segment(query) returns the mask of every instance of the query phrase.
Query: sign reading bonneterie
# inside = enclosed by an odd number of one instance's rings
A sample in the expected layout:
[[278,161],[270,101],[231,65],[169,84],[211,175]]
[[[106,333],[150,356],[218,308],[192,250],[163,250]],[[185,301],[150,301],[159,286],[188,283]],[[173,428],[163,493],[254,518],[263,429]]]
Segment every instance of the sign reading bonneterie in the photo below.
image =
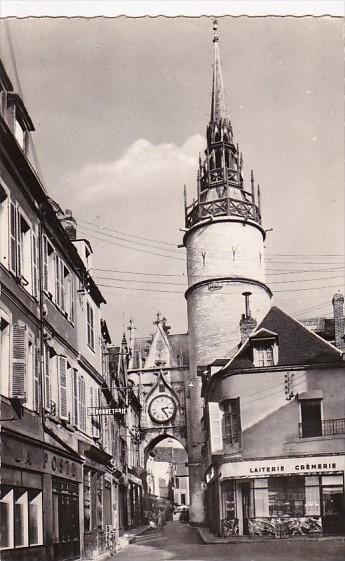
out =
[[267,477],[277,475],[298,475],[339,472],[345,470],[345,456],[318,456],[294,458],[279,458],[264,460],[259,460],[232,462],[222,464],[219,469],[219,476],[220,480],[227,478],[240,478]]

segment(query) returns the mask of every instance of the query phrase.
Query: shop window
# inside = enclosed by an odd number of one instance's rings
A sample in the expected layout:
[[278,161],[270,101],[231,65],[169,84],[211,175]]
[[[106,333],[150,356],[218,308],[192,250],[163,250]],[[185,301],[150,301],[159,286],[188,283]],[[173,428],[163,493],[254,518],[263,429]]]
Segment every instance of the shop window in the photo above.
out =
[[90,348],[94,351],[95,346],[94,331],[94,312],[89,302],[87,302],[87,343]]
[[43,527],[42,504],[42,492],[38,490],[27,489],[18,487],[9,488],[3,485],[2,492],[2,497],[0,501],[0,508],[2,528],[0,545],[1,549],[7,549],[27,547],[31,545],[39,545],[43,543]]
[[337,516],[344,513],[344,494],[343,475],[329,475],[327,476],[322,476],[322,516]]
[[264,478],[260,479],[254,479],[254,495],[255,513],[255,517],[269,517],[269,506],[268,483],[268,479]]
[[227,520],[234,519],[236,518],[236,513],[235,490],[235,484],[233,480],[229,480],[224,482],[222,486],[222,517]]
[[84,532],[86,533],[92,531],[91,520],[91,495],[92,473],[90,470],[86,470],[84,474]]
[[240,398],[233,399],[229,399],[222,402],[221,406],[223,410],[223,441],[224,445],[233,445],[241,442],[241,429],[240,406]]
[[314,437],[322,435],[321,411],[321,403],[322,403],[320,399],[304,399],[300,401],[301,415],[301,436],[305,438],[308,437]]
[[320,493],[319,476],[305,476],[305,516],[320,516],[321,512]]
[[276,477],[268,479],[269,511],[269,515],[275,517],[303,517],[305,510],[305,496],[304,477],[292,476],[290,477]]
[[97,477],[96,503],[96,512],[97,526],[99,530],[102,530],[103,526],[103,487],[104,479],[101,475]]
[[1,522],[0,543],[0,549],[6,549],[13,548],[13,489],[10,490],[3,488],[2,492],[2,496],[0,502],[0,518]]

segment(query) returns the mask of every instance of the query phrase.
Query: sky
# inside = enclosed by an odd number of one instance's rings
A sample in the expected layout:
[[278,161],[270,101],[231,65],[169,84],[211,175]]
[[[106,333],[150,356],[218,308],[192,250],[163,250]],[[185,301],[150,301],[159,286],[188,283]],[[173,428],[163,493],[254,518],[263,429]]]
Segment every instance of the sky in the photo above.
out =
[[[185,252],[180,247],[184,223],[183,186],[187,185],[189,202],[196,194],[196,173],[199,153],[205,149],[205,133],[210,113],[213,50],[211,18],[118,18],[44,18],[1,21],[1,54],[8,72],[18,89],[15,70],[9,47],[8,30],[13,46],[23,99],[36,128],[33,137],[43,180],[49,194],[63,209],[70,208],[78,222],[78,235],[89,239],[94,250],[92,274],[108,302],[102,311],[115,344],[132,316],[139,336],[151,333],[157,310],[166,316],[174,333],[187,331],[184,291],[186,283]],[[228,111],[244,160],[244,172],[247,183],[252,168],[261,187],[263,222],[267,230],[266,247],[267,283],[274,293],[274,303],[297,317],[331,314],[331,297],[337,290],[344,291],[344,147],[343,22],[336,18],[220,17],[219,22],[220,51]]]

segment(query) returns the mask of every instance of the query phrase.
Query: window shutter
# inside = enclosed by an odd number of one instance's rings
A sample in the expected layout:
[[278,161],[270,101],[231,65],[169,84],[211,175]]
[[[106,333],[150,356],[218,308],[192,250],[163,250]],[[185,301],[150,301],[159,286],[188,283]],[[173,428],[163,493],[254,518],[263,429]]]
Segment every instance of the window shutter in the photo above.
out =
[[42,252],[43,272],[43,276],[42,280],[43,286],[43,290],[48,291],[48,242],[46,236],[44,235],[42,239]]
[[60,260],[60,304],[62,311],[65,311],[65,288],[64,284],[65,280],[64,273],[64,265],[63,261]]
[[222,417],[223,415],[218,403],[216,402],[208,402],[209,416],[209,422],[210,438],[211,454],[222,454],[223,452],[222,424]]
[[45,393],[45,409],[49,411],[51,410],[51,402],[50,379],[50,358],[49,349],[45,344],[44,349],[44,381],[45,387],[44,385]]
[[74,316],[75,314],[74,307],[74,285],[75,287],[74,279],[72,275],[69,276],[70,290],[70,301],[69,306],[70,304],[70,319],[73,323],[75,318]]
[[81,375],[79,378],[79,418],[80,428],[82,431],[86,431],[86,421],[85,400],[85,381]]
[[60,261],[57,255],[55,257],[55,297],[56,303],[59,307],[60,305]]
[[58,356],[58,360],[59,380],[59,404],[60,418],[68,421],[67,397],[67,362],[65,357]]
[[40,401],[40,397],[39,393],[40,389],[39,378],[39,367],[40,369],[39,356],[38,349],[36,345],[34,345],[33,350],[33,394],[34,398],[33,402],[34,408],[35,411],[39,411]]
[[38,253],[37,240],[37,236],[32,230],[32,290],[33,296],[38,299],[39,293],[39,288],[38,265]]
[[10,264],[10,269],[15,275],[17,270],[17,241],[16,243],[17,235],[17,213],[15,204],[11,200],[10,207]]
[[16,235],[17,249],[17,277],[20,277],[22,275],[23,267],[23,249],[22,236],[21,225],[22,227],[21,220],[21,216],[19,212],[17,206],[16,211],[16,217],[17,231]]
[[26,327],[18,324],[12,324],[12,367],[11,388],[10,397],[15,398],[26,398]]
[[78,373],[76,369],[73,369],[73,422],[74,426],[78,426],[78,416],[79,418],[78,411],[79,407],[78,392]]

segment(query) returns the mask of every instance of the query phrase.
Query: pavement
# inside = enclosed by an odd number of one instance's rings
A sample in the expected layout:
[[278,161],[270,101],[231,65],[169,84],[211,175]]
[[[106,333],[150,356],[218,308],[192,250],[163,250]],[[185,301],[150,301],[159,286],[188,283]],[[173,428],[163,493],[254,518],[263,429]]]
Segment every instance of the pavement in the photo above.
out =
[[220,561],[345,561],[345,538],[335,538],[285,539],[271,539],[264,541],[248,540],[234,543],[222,542],[204,542],[198,529],[179,522],[169,522],[162,528],[144,529],[142,533],[136,535],[128,546],[110,559],[114,561],[201,561],[205,560]]
[[[197,530],[201,539],[204,544],[227,544],[256,543],[276,541],[273,537],[267,536],[257,536],[253,537],[247,536],[233,536],[224,538],[216,536],[210,532],[206,527],[198,527]],[[313,542],[317,541],[326,542],[324,541],[335,542],[345,542],[345,536],[324,536],[316,535],[314,536],[298,536],[281,538],[286,542],[303,541],[301,542],[309,541]]]

